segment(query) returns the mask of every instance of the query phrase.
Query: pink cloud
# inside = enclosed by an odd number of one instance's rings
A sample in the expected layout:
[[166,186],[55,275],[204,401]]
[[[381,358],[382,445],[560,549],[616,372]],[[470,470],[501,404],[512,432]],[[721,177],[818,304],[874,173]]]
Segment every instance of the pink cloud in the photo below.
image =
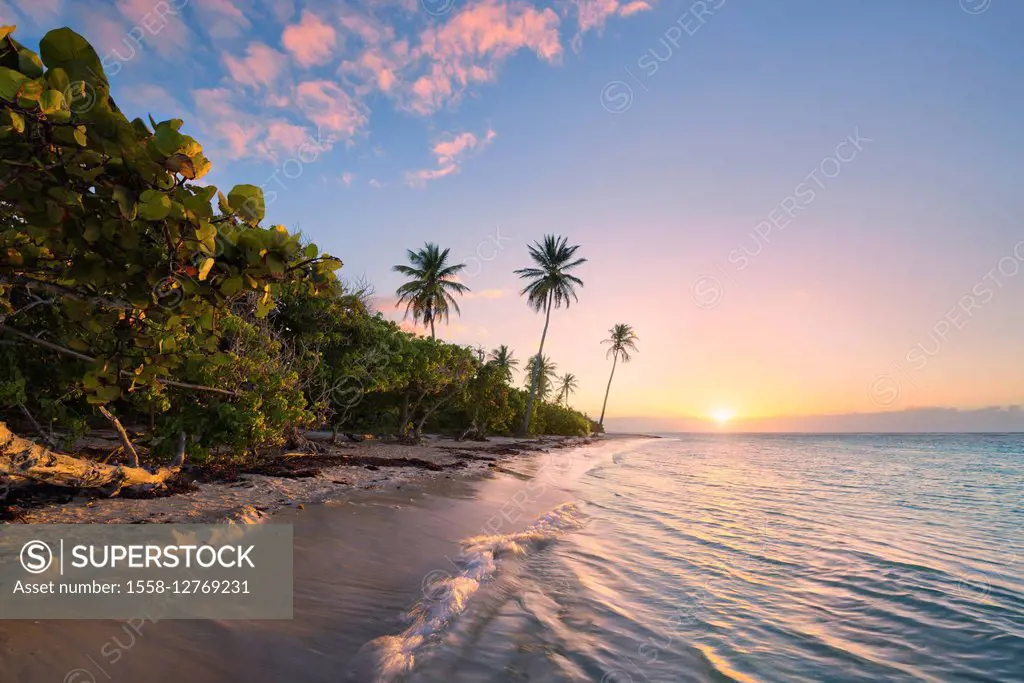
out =
[[291,19],[295,12],[295,8],[293,0],[267,0],[267,4],[278,22],[283,23]]
[[216,137],[218,141],[226,144],[225,152],[229,159],[236,159],[251,155],[253,151],[251,145],[261,133],[259,122],[235,108],[233,100],[237,96],[226,88],[199,89],[192,93],[198,109],[205,113],[201,124],[203,131]]
[[140,108],[147,113],[154,113],[154,118],[161,119],[155,112],[158,110],[162,113],[171,116],[184,119],[187,123],[192,118],[181,103],[165,89],[153,84],[135,84],[125,92],[124,99]]
[[336,34],[335,29],[309,10],[304,10],[299,23],[286,27],[282,35],[282,44],[300,65],[307,68],[325,63],[330,60],[334,48],[336,44]]
[[[62,0],[14,0],[13,4],[20,12],[30,17],[35,24],[39,26],[49,28],[49,23],[61,14],[63,4]],[[7,17],[7,13],[5,11],[4,21],[10,21]]]
[[176,10],[158,12],[156,5],[152,0],[117,0],[117,7],[125,18],[134,24],[132,28],[142,32],[140,43],[145,48],[151,48],[164,58],[168,59],[180,57],[181,50],[189,46],[191,40],[190,33],[180,14],[180,10]]
[[653,6],[645,0],[569,0],[576,8],[579,30],[572,40],[573,49],[578,51],[581,45],[582,35],[591,30],[601,31],[609,18],[617,15],[625,17],[643,11],[650,10]]
[[355,136],[368,122],[368,115],[364,106],[334,83],[329,81],[320,80],[300,83],[296,90],[297,105],[307,118],[322,129],[330,133],[338,133],[347,138]]
[[225,52],[224,61],[230,77],[237,83],[257,89],[261,87],[268,87],[277,80],[282,73],[285,58],[283,54],[260,42],[252,42],[247,46],[244,58],[237,58]]
[[401,55],[408,54],[404,42],[394,46],[388,51],[375,47],[366,49],[353,60],[343,62],[341,68],[342,73],[354,75],[364,83],[369,83],[371,87],[364,86],[356,90],[364,95],[375,87],[385,93],[389,92],[398,81],[400,71],[409,61]]
[[242,9],[229,0],[202,0],[202,2],[196,3],[196,7],[202,18],[202,24],[209,35],[216,38],[235,38],[240,36],[251,27],[251,23]]
[[356,176],[354,173],[346,172],[342,174],[340,179],[343,185],[347,187],[351,186],[352,182],[355,180]]
[[393,27],[379,20],[375,16],[350,12],[346,12],[340,17],[339,22],[345,32],[358,38],[367,45],[377,45],[394,42],[396,35]]
[[421,34],[419,44],[412,52],[416,62],[427,64],[427,72],[415,78],[408,94],[407,108],[417,113],[430,114],[458,97],[465,88],[473,84],[494,81],[501,63],[520,50],[529,49],[546,61],[555,62],[561,57],[562,49],[558,34],[559,18],[549,7],[541,10],[518,0],[483,0],[455,13],[446,23],[428,28]]
[[225,88],[194,90],[193,95],[197,108],[204,114],[199,127],[220,146],[224,155],[231,160],[249,157],[262,157],[278,163],[283,156],[297,156],[301,147],[306,144],[316,145],[317,140],[307,128],[279,118],[271,119],[250,112],[244,99],[240,95]]
[[406,183],[415,187],[423,187],[427,182],[450,175],[458,171],[463,160],[472,153],[481,151],[489,145],[496,136],[495,132],[489,129],[482,137],[470,132],[463,132],[440,141],[435,144],[432,151],[436,158],[437,168],[412,171],[406,173]]
[[635,0],[635,1],[624,4],[619,9],[619,15],[624,17],[629,16],[638,12],[650,10],[653,9],[651,5],[643,0]]
[[84,36],[93,46],[101,57],[112,57],[119,62],[125,62],[133,56],[133,51],[137,51],[137,47],[127,35],[129,27],[119,20],[112,18],[103,12],[93,12],[83,18]]
[[300,146],[312,140],[307,129],[283,120],[273,120],[267,126],[265,134],[259,146],[260,151],[267,157],[276,159],[280,154],[297,156]]

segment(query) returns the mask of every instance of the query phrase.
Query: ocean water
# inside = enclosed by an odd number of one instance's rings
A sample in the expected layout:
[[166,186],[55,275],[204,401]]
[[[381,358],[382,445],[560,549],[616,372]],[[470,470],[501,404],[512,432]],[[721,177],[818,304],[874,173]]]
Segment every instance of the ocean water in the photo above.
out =
[[[484,681],[624,683],[694,681],[1024,681],[1024,438],[1020,435],[711,435],[610,442],[550,457],[514,501],[525,511],[537,485],[557,487],[567,499],[513,531],[467,537],[447,569],[424,578],[423,596],[404,613],[402,629],[367,642],[349,665],[350,680],[464,683]],[[513,519],[516,506],[505,503],[499,518]]]

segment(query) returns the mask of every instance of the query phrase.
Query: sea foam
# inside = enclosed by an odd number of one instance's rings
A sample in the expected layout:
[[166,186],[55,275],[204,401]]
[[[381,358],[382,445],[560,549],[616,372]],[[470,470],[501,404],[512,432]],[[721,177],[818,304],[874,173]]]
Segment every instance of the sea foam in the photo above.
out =
[[424,580],[423,590],[424,598],[415,603],[402,617],[409,626],[399,634],[379,637],[363,646],[355,658],[348,677],[350,681],[389,683],[401,680],[413,670],[417,655],[428,642],[437,638],[448,624],[466,609],[470,599],[497,570],[496,560],[502,557],[527,555],[546,546],[565,533],[583,527],[577,503],[565,503],[544,514],[523,531],[514,533],[471,537],[462,543],[462,551],[451,572],[438,570],[428,573]]

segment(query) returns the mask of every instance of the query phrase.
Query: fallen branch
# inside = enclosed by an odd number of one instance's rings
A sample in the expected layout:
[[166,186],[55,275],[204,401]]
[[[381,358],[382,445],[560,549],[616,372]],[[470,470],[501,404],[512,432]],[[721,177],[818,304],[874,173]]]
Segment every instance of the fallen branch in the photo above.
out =
[[109,495],[115,495],[123,488],[140,486],[147,487],[161,487],[180,470],[176,467],[162,468],[152,472],[144,468],[108,465],[55,452],[11,432],[5,423],[0,422],[0,475],[22,477],[38,483],[67,487],[97,489]]
[[122,446],[129,457],[129,463],[131,467],[139,467],[139,457],[125,429],[116,416],[114,416],[104,405],[97,406],[100,413],[111,423],[118,435]]
[[51,433],[46,432],[34,417],[25,404],[21,403],[19,407],[24,416],[29,420],[35,430],[51,448],[56,448],[57,444],[56,440]]

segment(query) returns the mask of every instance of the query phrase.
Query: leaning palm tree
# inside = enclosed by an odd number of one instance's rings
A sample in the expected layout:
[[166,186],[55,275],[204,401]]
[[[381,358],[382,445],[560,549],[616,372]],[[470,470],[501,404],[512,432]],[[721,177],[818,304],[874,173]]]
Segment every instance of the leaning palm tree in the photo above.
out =
[[[586,258],[573,258],[580,245],[568,246],[566,238],[554,235],[546,235],[543,240],[529,247],[529,253],[536,266],[515,270],[516,275],[529,282],[520,294],[527,295],[529,304],[536,312],[545,311],[545,323],[537,355],[542,355],[552,308],[568,307],[571,301],[579,301],[574,287],[583,285],[582,280],[568,272],[586,262]],[[530,390],[521,432],[524,436],[528,431],[532,407],[536,392],[536,372],[531,373]]]
[[528,360],[526,367],[527,381],[527,385],[534,384],[536,388],[537,396],[542,400],[546,400],[549,396],[557,379],[556,371],[558,366],[548,357],[543,355],[533,356]]
[[602,344],[611,344],[606,357],[613,357],[613,365],[607,386],[599,424],[603,426],[603,420],[611,384],[618,358],[622,356],[623,362],[629,362],[631,358],[630,352],[637,353],[635,342],[639,340],[630,324],[615,324],[609,331],[610,337],[602,341]]
[[558,391],[558,400],[564,403],[564,407],[568,408],[568,399],[570,394],[576,393],[578,387],[578,383],[577,379],[573,373],[566,373],[558,380],[560,383]]
[[395,291],[399,297],[396,307],[406,303],[406,317],[411,311],[415,322],[422,321],[424,325],[429,325],[432,338],[436,338],[435,331],[435,320],[440,319],[447,322],[451,308],[458,314],[461,312],[453,295],[466,293],[470,288],[456,280],[457,274],[464,268],[465,264],[448,264],[449,248],[441,251],[436,244],[427,242],[423,248],[416,251],[406,250],[410,265],[394,265],[393,270],[412,278]]
[[489,361],[501,369],[507,378],[511,379],[513,369],[519,364],[519,360],[515,358],[512,350],[506,345],[501,345],[489,353]]

